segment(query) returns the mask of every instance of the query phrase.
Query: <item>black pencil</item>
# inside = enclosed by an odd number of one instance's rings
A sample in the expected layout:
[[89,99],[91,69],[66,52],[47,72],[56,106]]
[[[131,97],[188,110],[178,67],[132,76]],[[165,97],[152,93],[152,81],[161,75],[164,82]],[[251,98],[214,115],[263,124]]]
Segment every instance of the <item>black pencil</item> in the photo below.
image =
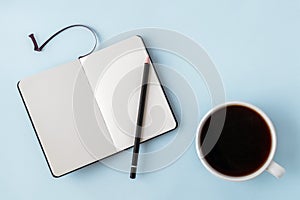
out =
[[148,55],[145,61],[143,73],[141,91],[139,101],[139,105],[138,112],[136,128],[135,137],[134,143],[132,160],[130,176],[131,179],[135,179],[136,177],[137,167],[138,159],[140,144],[141,135],[143,124],[144,112],[145,108],[146,98],[148,83],[149,72],[150,64],[150,59]]

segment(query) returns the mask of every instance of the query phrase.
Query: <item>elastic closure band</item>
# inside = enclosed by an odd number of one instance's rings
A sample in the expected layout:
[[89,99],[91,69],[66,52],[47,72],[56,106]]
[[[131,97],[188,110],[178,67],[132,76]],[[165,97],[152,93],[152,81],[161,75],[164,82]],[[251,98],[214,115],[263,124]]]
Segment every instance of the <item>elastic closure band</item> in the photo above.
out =
[[34,47],[34,51],[38,51],[38,52],[42,51],[43,48],[55,37],[64,31],[71,28],[76,27],[82,27],[87,29],[93,34],[95,41],[95,43],[91,51],[86,54],[79,57],[80,58],[84,57],[90,54],[96,49],[98,41],[97,36],[97,34],[95,30],[94,30],[90,27],[85,25],[79,24],[74,24],[76,25],[71,25],[64,28],[60,30],[54,34],[39,47],[36,40],[34,35],[33,33],[29,35],[33,43]]

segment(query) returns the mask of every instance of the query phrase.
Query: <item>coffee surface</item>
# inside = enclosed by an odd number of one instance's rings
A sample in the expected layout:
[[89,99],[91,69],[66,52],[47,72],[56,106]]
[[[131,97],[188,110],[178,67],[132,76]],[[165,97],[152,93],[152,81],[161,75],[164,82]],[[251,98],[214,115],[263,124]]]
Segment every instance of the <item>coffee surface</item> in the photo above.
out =
[[205,138],[209,139],[209,134],[216,134],[217,128],[215,131],[214,128],[213,123],[221,123],[219,119],[223,117],[226,108],[226,115],[224,124],[219,138],[211,150],[207,151],[204,149],[202,151],[205,156],[204,158],[211,167],[223,174],[230,176],[243,176],[251,174],[261,167],[266,161],[271,150],[271,133],[267,123],[265,121],[260,114],[250,108],[238,105],[232,105],[218,110],[209,117],[204,123],[200,139],[201,148],[205,148],[204,147],[203,142]]

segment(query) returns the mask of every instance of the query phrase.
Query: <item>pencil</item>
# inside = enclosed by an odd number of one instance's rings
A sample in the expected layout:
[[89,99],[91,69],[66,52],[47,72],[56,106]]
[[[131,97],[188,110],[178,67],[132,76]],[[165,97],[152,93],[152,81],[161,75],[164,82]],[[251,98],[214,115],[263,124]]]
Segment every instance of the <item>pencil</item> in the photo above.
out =
[[150,65],[150,60],[149,56],[147,56],[144,64],[144,68],[143,73],[141,90],[140,94],[139,103],[138,113],[136,127],[135,133],[135,137],[133,151],[131,167],[130,176],[131,179],[135,179],[136,177],[137,167],[139,151],[140,145],[141,135],[143,124],[144,113],[146,100],[146,96],[148,84],[149,71]]

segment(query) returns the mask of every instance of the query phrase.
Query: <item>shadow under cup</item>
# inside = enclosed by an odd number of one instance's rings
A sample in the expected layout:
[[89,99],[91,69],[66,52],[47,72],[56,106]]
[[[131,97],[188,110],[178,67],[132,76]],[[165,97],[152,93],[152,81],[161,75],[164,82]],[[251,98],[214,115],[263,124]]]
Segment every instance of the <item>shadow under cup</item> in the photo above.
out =
[[214,173],[226,179],[238,179],[238,177],[248,177],[244,180],[252,178],[251,176],[260,171],[265,169],[264,166],[270,163],[274,154],[276,143],[276,138],[272,129],[274,129],[271,122],[266,121],[266,117],[264,117],[257,110],[245,105],[232,103],[234,104],[228,104],[212,110],[203,120],[200,125],[197,140],[197,144],[200,149],[202,162]]

